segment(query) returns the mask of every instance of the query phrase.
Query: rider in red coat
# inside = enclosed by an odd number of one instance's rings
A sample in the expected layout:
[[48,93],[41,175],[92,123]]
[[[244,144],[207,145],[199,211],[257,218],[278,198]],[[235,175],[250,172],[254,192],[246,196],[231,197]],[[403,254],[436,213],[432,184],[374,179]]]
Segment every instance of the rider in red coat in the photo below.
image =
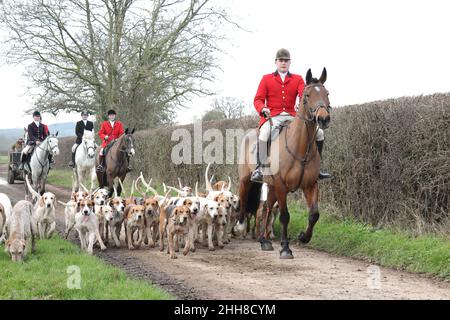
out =
[[109,120],[103,122],[99,131],[98,134],[102,142],[101,148],[99,154],[99,166],[97,167],[97,171],[102,172],[104,171],[104,148],[110,143],[119,138],[123,135],[125,131],[122,123],[116,120],[117,113],[113,110],[108,110],[108,116]]
[[[260,123],[260,132],[257,145],[257,166],[251,177],[251,181],[259,183],[263,183],[263,166],[267,164],[267,152],[268,142],[271,132],[270,125],[266,117],[271,116],[274,128],[278,126],[285,121],[294,119],[297,113],[295,107],[297,101],[297,97],[301,98],[305,87],[305,83],[302,76],[293,74],[288,71],[291,63],[289,50],[284,49],[280,49],[276,55],[275,63],[277,67],[277,72],[263,76],[254,99],[254,106],[261,118]],[[316,140],[320,156],[321,156],[324,139],[323,130],[319,129]],[[319,177],[321,179],[332,177],[327,173],[320,172]]]

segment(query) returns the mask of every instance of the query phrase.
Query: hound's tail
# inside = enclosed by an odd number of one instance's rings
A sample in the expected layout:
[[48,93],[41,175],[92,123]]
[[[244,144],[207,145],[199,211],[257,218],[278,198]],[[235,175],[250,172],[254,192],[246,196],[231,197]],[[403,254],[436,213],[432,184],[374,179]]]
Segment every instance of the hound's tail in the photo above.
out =
[[[246,201],[245,203],[241,203],[244,207],[244,211],[248,214],[255,215],[258,209],[261,197],[262,189],[262,184],[258,183],[250,182],[250,185]],[[239,222],[243,224],[245,217],[241,216]]]

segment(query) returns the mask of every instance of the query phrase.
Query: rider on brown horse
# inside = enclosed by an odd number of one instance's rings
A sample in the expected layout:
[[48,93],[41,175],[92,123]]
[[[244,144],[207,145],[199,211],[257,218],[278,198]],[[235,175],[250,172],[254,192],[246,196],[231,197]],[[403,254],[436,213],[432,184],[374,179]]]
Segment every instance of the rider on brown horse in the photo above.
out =
[[[297,96],[301,98],[305,87],[305,83],[302,76],[290,73],[289,69],[291,62],[289,50],[283,49],[279,49],[276,55],[275,63],[277,67],[277,71],[271,74],[265,75],[261,81],[256,95],[254,101],[254,105],[258,113],[261,117],[260,126],[260,131],[257,146],[257,166],[251,177],[251,181],[259,183],[263,183],[263,166],[268,164],[267,155],[268,141],[271,134],[271,123],[267,120],[270,115],[274,128],[286,121],[294,119],[296,115],[295,107]],[[324,140],[324,134],[322,129],[318,129],[316,141],[319,154],[321,157]],[[320,172],[319,179],[331,178],[331,174]]]
[[[123,125],[120,121],[116,120],[117,113],[113,110],[108,110],[108,120],[103,122],[101,126],[100,130],[98,134],[102,142],[102,143],[99,155],[99,164],[97,168],[97,172],[104,172],[105,168],[105,157],[104,150],[107,145],[121,137],[125,132]],[[127,171],[131,171],[130,165],[127,169]]]

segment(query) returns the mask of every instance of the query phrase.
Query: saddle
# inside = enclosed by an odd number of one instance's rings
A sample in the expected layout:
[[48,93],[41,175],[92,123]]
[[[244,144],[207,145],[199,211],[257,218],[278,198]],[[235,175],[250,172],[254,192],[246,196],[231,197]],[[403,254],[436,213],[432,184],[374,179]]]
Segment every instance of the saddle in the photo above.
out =
[[[288,127],[292,121],[293,120],[286,120],[277,126],[273,127],[268,141],[268,146],[270,147],[271,142],[276,140],[281,134],[283,132],[284,128]],[[258,141],[255,141],[251,150],[252,153],[256,152],[257,145]],[[260,130],[260,128],[257,128],[257,136],[259,136]],[[269,154],[270,157],[270,148],[268,148]]]
[[104,149],[103,154],[104,157],[106,157],[106,156],[112,147],[116,142],[118,140],[114,140],[108,144]]

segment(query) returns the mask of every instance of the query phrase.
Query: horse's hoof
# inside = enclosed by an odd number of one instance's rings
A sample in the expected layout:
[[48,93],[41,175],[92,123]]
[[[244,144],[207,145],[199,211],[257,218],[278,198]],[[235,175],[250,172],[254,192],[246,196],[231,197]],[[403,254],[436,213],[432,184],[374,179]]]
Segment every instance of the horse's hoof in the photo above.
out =
[[287,260],[294,259],[294,257],[291,250],[287,248],[280,251],[280,259]]
[[301,232],[298,237],[299,242],[303,244],[308,244],[310,242],[311,238],[306,237],[306,234],[303,232]]
[[267,240],[263,240],[262,242],[261,240],[261,247],[262,251],[273,251],[274,249],[271,242]]

